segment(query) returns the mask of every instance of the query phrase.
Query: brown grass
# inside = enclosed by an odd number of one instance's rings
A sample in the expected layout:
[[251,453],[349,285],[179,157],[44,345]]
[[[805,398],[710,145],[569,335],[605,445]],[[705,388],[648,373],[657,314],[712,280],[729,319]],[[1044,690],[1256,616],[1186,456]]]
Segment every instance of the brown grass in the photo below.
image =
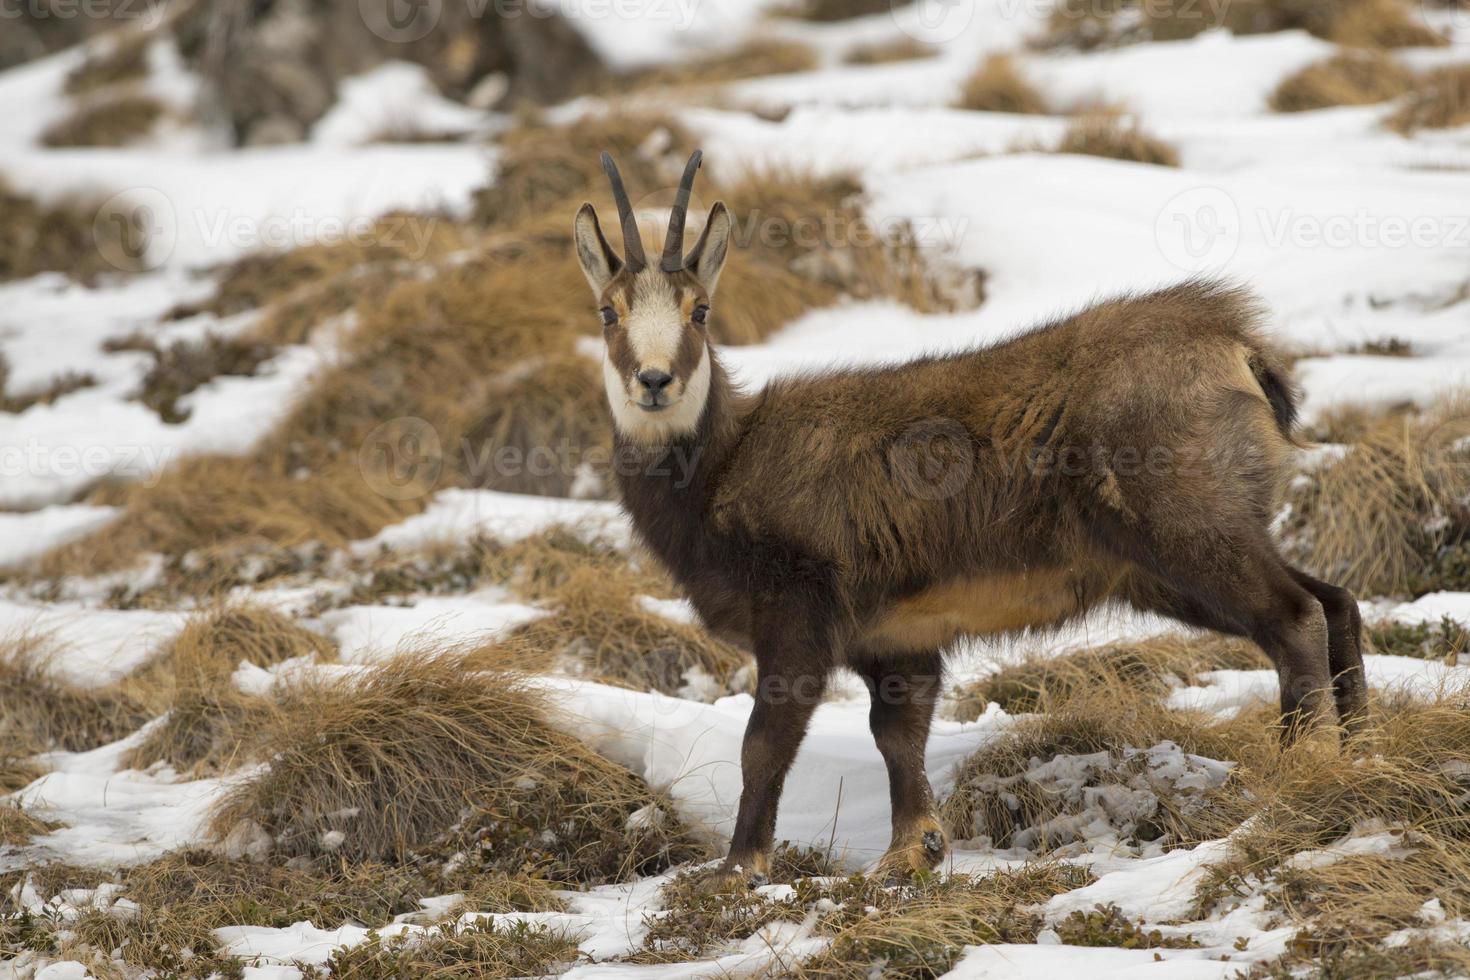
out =
[[1414,84],[1413,74],[1390,56],[1371,50],[1353,50],[1341,52],[1324,61],[1310,65],[1282,81],[1270,98],[1270,106],[1277,112],[1300,112],[1332,107],[1372,104],[1395,98],[1410,90]]
[[980,111],[1028,114],[1045,114],[1049,111],[1045,98],[1020,74],[1013,59],[1006,55],[991,55],[964,81],[956,106],[960,108]]
[[590,568],[571,570],[563,584],[553,590],[547,603],[552,614],[523,626],[495,650],[497,655],[507,654],[532,669],[548,666],[563,658],[572,659],[588,676],[622,684],[637,690],[656,690],[673,696],[685,686],[690,670],[710,679],[726,694],[749,659],[743,651],[708,634],[703,628],[676,622],[645,609],[638,601],[640,581]]
[[397,980],[408,977],[442,980],[465,977],[510,978],[560,975],[581,957],[578,951],[579,935],[573,930],[537,924],[480,921],[465,925],[445,923],[422,936],[401,935],[385,939],[371,939],[360,945],[335,951],[326,966],[329,975],[365,980]]
[[96,379],[90,374],[66,371],[53,378],[42,388],[33,390],[21,395],[13,395],[8,392],[9,362],[0,353],[0,412],[18,414],[36,405],[48,405],[69,394],[96,385]]
[[1407,135],[1422,129],[1438,129],[1456,127],[1470,123],[1470,65],[1457,65],[1436,70],[1418,82],[1403,105],[1386,120],[1386,126]]
[[179,405],[179,400],[216,378],[228,376],[253,376],[261,366],[278,352],[274,346],[244,338],[208,334],[201,339],[179,341],[163,348],[151,343],[147,344],[155,360],[144,377],[138,399],[170,424],[178,424],[187,420],[192,411]]
[[152,96],[137,94],[125,94],[103,99],[90,99],[77,104],[70,114],[45,129],[39,138],[43,144],[55,148],[80,147],[116,147],[125,146],[147,137],[155,125],[165,114],[165,106]]
[[696,56],[682,63],[651,68],[634,73],[624,80],[627,88],[634,90],[661,87],[687,88],[691,86],[720,84],[749,78],[810,71],[818,67],[819,59],[814,49],[799,41],[769,37],[753,37],[730,49]]
[[1417,18],[1414,5],[1404,0],[1149,0],[1140,3],[1135,0],[1068,0],[1052,15],[1047,34],[1037,42],[1044,46],[1069,45],[1085,49],[1144,41],[1184,40],[1221,25],[1237,34],[1256,34],[1299,29],[1341,44],[1387,48],[1442,45],[1446,42]]
[[[1240,793],[1221,801],[1222,816],[1238,820],[1252,815],[1251,823],[1233,836],[1229,859],[1211,868],[1196,897],[1202,914],[1238,894],[1264,887],[1270,904],[1289,922],[1302,928],[1293,959],[1314,958],[1324,962],[1370,955],[1387,932],[1423,924],[1417,913],[1427,899],[1438,898],[1451,919],[1470,914],[1470,868],[1465,844],[1470,838],[1470,816],[1463,804],[1466,771],[1470,771],[1470,723],[1465,692],[1452,690],[1428,702],[1396,697],[1377,701],[1369,730],[1349,765],[1321,745],[1305,746],[1239,772]],[[1407,856],[1368,854],[1345,858],[1322,867],[1285,864],[1290,855],[1331,845],[1354,829],[1389,831]],[[1385,974],[1352,972],[1352,976]]]
[[884,13],[911,2],[911,0],[792,0],[780,12],[783,16],[819,22],[833,22]]
[[1140,693],[1156,695],[1165,693],[1173,680],[1193,683],[1200,673],[1220,669],[1254,669],[1270,666],[1256,645],[1212,633],[1193,636],[1166,635],[1131,643],[1085,649],[1062,657],[1049,656],[1035,657],[1002,668],[989,676],[955,690],[953,715],[957,720],[970,721],[978,718],[992,701],[1010,714],[1046,711],[1054,703],[1063,702],[1087,689],[1101,676],[1128,682]]
[[26,845],[32,838],[46,833],[54,828],[21,808],[18,803],[0,800],[0,848]]
[[1470,433],[1470,408],[1464,400],[1450,399],[1421,414],[1392,414],[1373,424],[1340,460],[1316,468],[1288,495],[1292,508],[1286,536],[1287,552],[1321,576],[1366,595],[1418,594],[1440,588],[1463,588],[1470,577],[1466,540],[1470,535],[1470,513],[1462,496],[1470,480],[1470,453],[1461,443]]
[[0,741],[23,745],[81,751],[104,745],[130,734],[152,717],[140,703],[113,688],[82,688],[57,674],[49,665],[57,650],[52,639],[38,635],[23,635],[0,643]]
[[104,45],[90,52],[85,60],[67,75],[64,86],[65,93],[72,96],[84,96],[122,83],[136,81],[145,77],[148,72],[147,54],[151,38],[146,33],[140,31],[128,33],[115,32]]
[[[414,868],[362,863],[310,869],[282,867],[230,858],[205,850],[186,850],[113,873],[54,864],[32,869],[32,883],[45,898],[72,887],[91,887],[110,878],[122,886],[121,896],[139,905],[136,915],[122,916],[103,911],[83,913],[75,922],[37,921],[30,948],[57,942],[56,930],[70,930],[77,941],[108,959],[110,951],[120,950],[122,963],[187,977],[228,976],[239,969],[239,962],[218,955],[214,929],[238,924],[280,929],[305,920],[329,930],[345,924],[380,926],[401,914],[419,912],[419,899],[434,895],[437,883]],[[461,910],[489,912],[554,910],[561,906],[546,884],[533,879],[485,875],[466,895]],[[0,894],[0,931],[9,908]]]
[[124,758],[124,765],[140,769],[162,760],[179,772],[200,775],[230,770],[239,762],[243,746],[258,736],[258,727],[270,718],[265,701],[239,692],[232,675],[243,661],[265,668],[295,658],[333,660],[336,651],[328,640],[263,607],[234,606],[203,613],[189,622],[167,649],[122,681],[120,687],[155,715],[167,714],[167,718]]
[[861,44],[849,50],[843,57],[844,63],[852,65],[872,65],[887,64],[933,57],[938,52],[932,47],[908,36],[888,41]]
[[458,462],[465,484],[496,490],[567,497],[587,466],[605,496],[611,488],[604,485],[612,450],[611,437],[612,427],[598,361],[579,353],[569,353],[558,356],[530,359],[490,379],[478,401],[488,408],[485,415],[467,427],[458,447]]
[[1179,167],[1179,154],[1174,146],[1144,131],[1136,120],[1114,111],[1093,111],[1076,117],[1061,138],[1054,151],[1058,153],[1088,155],[1168,167]]
[[90,282],[100,275],[121,271],[105,257],[120,255],[124,232],[112,222],[97,220],[100,202],[74,197],[46,204],[15,191],[0,176],[0,281],[27,278],[45,272],[62,272],[79,281]]
[[[210,826],[222,838],[243,823],[253,823],[272,835],[275,854],[333,861],[407,857],[432,842],[442,861],[461,851],[469,856],[467,872],[536,870],[539,878],[593,883],[651,871],[699,854],[665,804],[635,777],[548,724],[545,696],[505,668],[475,673],[461,660],[423,654],[401,656],[362,676],[302,678],[286,687],[252,754],[270,769],[233,790],[220,804]],[[652,817],[629,821],[640,810]]]

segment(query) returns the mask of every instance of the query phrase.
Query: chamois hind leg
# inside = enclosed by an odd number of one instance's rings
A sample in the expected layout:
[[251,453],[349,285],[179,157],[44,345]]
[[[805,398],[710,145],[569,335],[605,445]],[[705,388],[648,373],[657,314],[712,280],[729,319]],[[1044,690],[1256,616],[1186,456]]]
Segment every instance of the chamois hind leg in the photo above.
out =
[[1321,604],[1326,616],[1328,632],[1328,655],[1337,710],[1341,724],[1350,732],[1358,730],[1366,718],[1367,688],[1362,655],[1362,623],[1357,601],[1350,591],[1315,578],[1297,569],[1287,566],[1289,572],[1297,583],[1312,594]]
[[831,667],[830,647],[814,633],[800,628],[793,617],[769,617],[757,627],[754,640],[758,679],[755,700],[741,747],[742,791],[729,853],[720,873],[727,884],[760,879],[769,875],[778,805],[788,771],[805,736],[812,713],[822,697]]
[[877,867],[879,875],[905,875],[934,868],[944,857],[949,844],[938,818],[937,809],[925,769],[925,752],[934,708],[940,694],[942,662],[938,651],[888,660],[858,655],[853,665],[866,684],[870,695],[869,726],[888,770],[892,816],[891,844]]
[[1333,688],[1328,652],[1328,626],[1323,604],[1299,582],[1267,541],[1243,542],[1208,538],[1189,547],[1155,551],[1135,557],[1146,578],[1132,593],[1135,604],[1170,616],[1188,624],[1248,638],[1260,646],[1275,665],[1280,683],[1283,740],[1288,743],[1328,711],[1328,694]]

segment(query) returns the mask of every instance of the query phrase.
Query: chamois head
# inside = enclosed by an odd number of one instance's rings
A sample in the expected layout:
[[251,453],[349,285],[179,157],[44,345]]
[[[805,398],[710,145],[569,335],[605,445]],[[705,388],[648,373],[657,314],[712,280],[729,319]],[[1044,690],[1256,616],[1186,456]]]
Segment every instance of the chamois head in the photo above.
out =
[[578,260],[597,300],[606,343],[603,376],[615,423],[623,437],[648,445],[660,445],[696,430],[709,393],[711,374],[708,329],[713,293],[727,254],[732,223],[724,203],[714,203],[699,240],[687,255],[683,252],[685,217],[694,178],[702,157],[697,149],[687,164],[674,203],[661,259],[655,266],[648,263],[628,196],[610,154],[601,155],[618,208],[626,255],[620,259],[603,234],[593,205],[584,203],[575,218],[574,233]]

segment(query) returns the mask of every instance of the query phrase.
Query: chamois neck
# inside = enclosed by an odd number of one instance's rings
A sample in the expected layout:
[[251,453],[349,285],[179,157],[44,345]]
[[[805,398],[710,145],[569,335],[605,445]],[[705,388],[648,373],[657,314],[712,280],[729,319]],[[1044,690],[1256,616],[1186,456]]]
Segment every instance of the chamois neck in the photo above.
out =
[[734,387],[714,350],[708,351],[710,384],[704,408],[694,432],[658,445],[640,444],[615,431],[618,478],[622,486],[625,505],[637,522],[646,517],[654,517],[651,511],[667,506],[672,498],[697,506],[708,494],[712,483],[738,438],[743,413],[740,394]]

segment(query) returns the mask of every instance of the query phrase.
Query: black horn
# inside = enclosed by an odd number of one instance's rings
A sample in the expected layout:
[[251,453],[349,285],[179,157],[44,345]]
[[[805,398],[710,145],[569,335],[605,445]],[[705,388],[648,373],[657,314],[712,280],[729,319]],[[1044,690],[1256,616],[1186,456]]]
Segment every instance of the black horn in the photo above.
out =
[[702,159],[702,151],[696,149],[692,154],[685,168],[671,212],[669,225],[660,266],[664,272],[676,272],[684,267],[683,240],[688,205],[692,190],[693,181]]
[[619,172],[611,155],[607,152],[602,152],[601,159],[603,168],[610,182],[618,211],[624,241],[626,266],[635,272],[647,267],[647,262],[633,211]]

